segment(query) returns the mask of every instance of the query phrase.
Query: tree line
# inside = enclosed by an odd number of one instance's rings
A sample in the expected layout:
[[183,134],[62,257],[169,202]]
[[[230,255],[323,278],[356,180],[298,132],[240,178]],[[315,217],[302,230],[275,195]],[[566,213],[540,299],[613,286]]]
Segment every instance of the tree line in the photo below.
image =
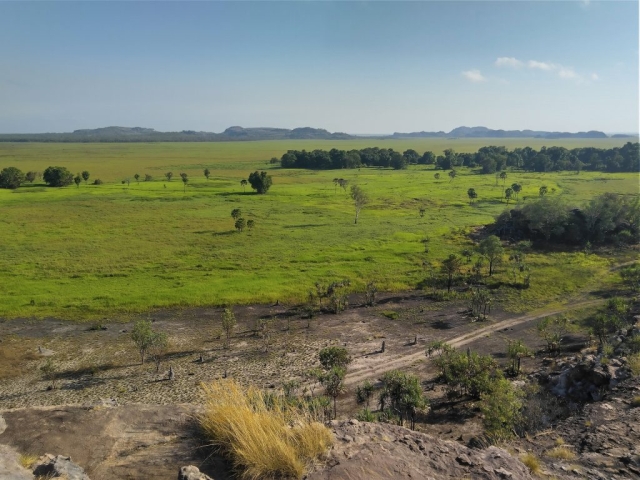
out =
[[410,164],[433,165],[440,169],[447,170],[457,167],[479,168],[479,173],[490,174],[504,170],[508,167],[536,172],[563,171],[574,171],[578,173],[582,170],[614,172],[638,172],[640,159],[639,143],[627,142],[624,146],[607,149],[588,147],[569,149],[562,147],[543,147],[538,151],[530,147],[508,149],[503,146],[484,146],[474,153],[458,153],[451,149],[445,149],[442,155],[436,156],[431,150],[421,154],[411,148],[401,153],[389,148],[370,147],[359,150],[347,150],[332,149],[328,151],[319,149],[311,151],[301,150],[289,150],[280,158],[281,168],[300,168],[326,170],[333,169],[358,168],[363,166],[399,169],[405,169]]

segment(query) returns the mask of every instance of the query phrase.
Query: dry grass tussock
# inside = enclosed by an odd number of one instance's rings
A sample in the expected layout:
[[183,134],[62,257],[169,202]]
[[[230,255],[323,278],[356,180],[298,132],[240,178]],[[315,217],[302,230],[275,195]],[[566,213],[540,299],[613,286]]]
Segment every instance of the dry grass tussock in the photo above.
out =
[[38,455],[30,454],[21,454],[19,457],[19,462],[21,466],[27,469],[31,469],[31,467],[35,464],[38,459]]
[[202,386],[206,395],[206,411],[199,419],[202,427],[213,446],[228,456],[241,478],[248,479],[293,478],[301,478],[312,464],[321,458],[333,441],[332,435],[328,428],[316,420],[309,410],[298,405],[293,406],[282,397],[266,394],[255,388],[244,389],[232,380],[223,380]]
[[541,465],[540,461],[534,454],[530,453],[525,453],[521,458],[522,463],[529,468],[530,472],[534,475],[540,474],[541,470]]
[[548,457],[560,460],[573,460],[576,458],[576,454],[569,448],[565,446],[558,446],[552,449],[545,452]]

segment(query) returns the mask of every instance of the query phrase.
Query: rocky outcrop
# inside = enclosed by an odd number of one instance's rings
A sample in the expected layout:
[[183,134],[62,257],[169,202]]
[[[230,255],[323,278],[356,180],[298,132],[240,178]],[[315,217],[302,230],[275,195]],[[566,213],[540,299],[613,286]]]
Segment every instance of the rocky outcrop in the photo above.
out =
[[180,469],[178,476],[178,480],[213,480],[211,477],[203,473],[196,467],[192,465],[188,465],[190,466],[185,466]]
[[7,445],[0,445],[0,479],[5,480],[33,480],[33,475],[19,463],[20,456],[16,450]]
[[309,480],[325,480],[339,478],[354,480],[398,479],[418,478],[425,479],[458,479],[462,478],[485,479],[532,479],[527,467],[504,450],[493,446],[478,451],[451,441],[442,441],[430,435],[416,432],[399,426],[380,423],[368,423],[351,420],[342,422],[335,421],[330,423],[336,438],[336,443],[329,453],[326,465],[307,476]]
[[83,468],[71,461],[71,457],[67,457],[60,455],[55,456],[50,454],[45,454],[44,456],[40,457],[33,467],[33,473],[36,477],[55,478],[61,477],[67,480],[90,480],[88,476],[84,472]]

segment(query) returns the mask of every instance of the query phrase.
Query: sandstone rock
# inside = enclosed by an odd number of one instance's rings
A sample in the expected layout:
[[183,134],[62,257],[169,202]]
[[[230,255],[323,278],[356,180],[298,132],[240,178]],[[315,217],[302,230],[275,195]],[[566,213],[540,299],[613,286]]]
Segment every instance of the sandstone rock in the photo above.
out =
[[6,445],[0,445],[0,479],[5,480],[33,480],[33,475],[26,469],[21,466],[19,462],[19,455],[17,451]]
[[54,478],[61,477],[67,480],[90,480],[82,468],[78,465],[72,462],[70,457],[66,457],[61,455],[54,456],[50,454],[45,454],[44,456],[40,457],[33,467],[33,474],[37,477],[42,476],[48,478]]
[[214,480],[207,475],[203,473],[196,467],[192,465],[188,465],[190,466],[185,466],[180,469],[178,476],[178,480]]

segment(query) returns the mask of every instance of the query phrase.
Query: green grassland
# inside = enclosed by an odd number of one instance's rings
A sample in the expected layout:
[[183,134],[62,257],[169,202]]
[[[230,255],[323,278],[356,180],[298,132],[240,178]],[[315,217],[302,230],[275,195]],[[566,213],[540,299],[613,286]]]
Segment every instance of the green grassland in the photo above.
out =
[[[454,140],[438,139],[386,140],[365,139],[354,141],[294,141],[145,144],[0,144],[0,169],[9,166],[42,172],[49,165],[65,166],[74,173],[87,170],[106,184],[49,188],[39,184],[12,191],[0,189],[0,318],[57,316],[84,320],[104,316],[118,317],[159,307],[303,300],[315,282],[349,278],[355,291],[362,290],[367,281],[376,280],[381,291],[414,288],[424,277],[423,260],[437,261],[472,244],[461,230],[487,224],[506,207],[493,175],[479,175],[463,168],[451,183],[445,173],[435,181],[433,166],[415,166],[403,171],[371,169],[332,171],[283,170],[265,163],[289,149],[389,147],[401,151],[410,148],[438,153],[449,146],[461,152],[491,144],[538,147],[548,145],[609,147],[624,144],[624,140],[576,140],[496,139]],[[595,281],[603,281],[612,259],[594,255],[564,252],[531,255],[532,287],[525,291],[504,291],[505,307],[515,311],[557,301]],[[520,182],[523,186],[519,202],[533,200],[541,184],[575,204],[607,191],[638,195],[638,175],[594,172],[528,173],[509,171],[507,183]],[[355,226],[353,205],[347,194],[331,182],[338,176],[362,187],[371,199]],[[273,177],[273,186],[266,196],[243,191],[239,181],[256,169],[266,169]],[[257,223],[253,231],[235,232],[230,211],[241,207],[244,218]],[[153,175],[154,181],[136,183],[132,178],[134,173]],[[470,206],[466,192],[472,186],[480,195],[476,203]],[[185,194],[178,173],[188,172],[190,180]],[[430,252],[425,255],[422,239],[428,236]],[[174,171],[171,183],[163,178],[165,171]],[[205,167],[213,172],[208,182],[202,173]],[[120,184],[123,178],[131,178],[130,186]],[[427,209],[423,219],[418,214],[420,208]]]

